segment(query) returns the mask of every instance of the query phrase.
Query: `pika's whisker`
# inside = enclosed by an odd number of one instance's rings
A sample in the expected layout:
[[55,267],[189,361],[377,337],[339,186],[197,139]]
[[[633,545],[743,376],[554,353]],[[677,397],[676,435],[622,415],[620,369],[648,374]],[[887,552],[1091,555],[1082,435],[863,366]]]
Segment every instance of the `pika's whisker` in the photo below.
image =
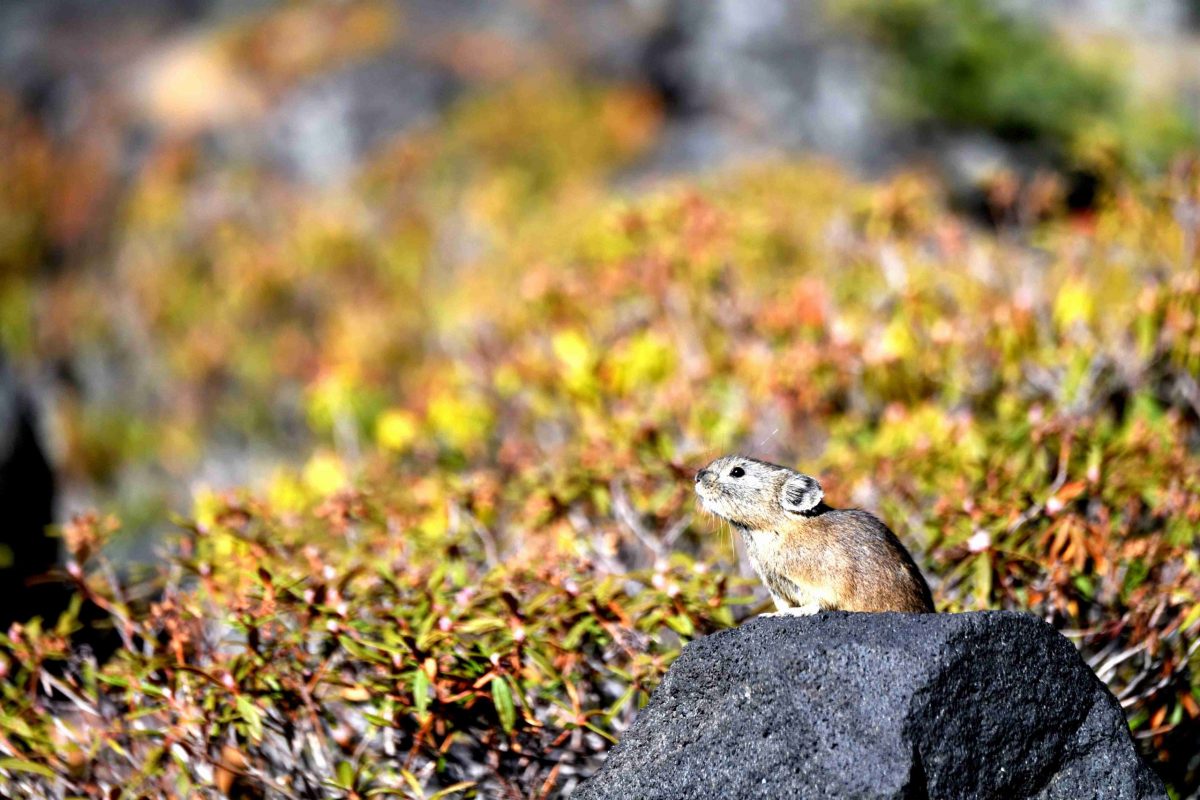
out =
[[773,439],[775,435],[779,432],[779,428],[777,427],[761,442],[760,442],[758,446],[761,450],[767,443]]

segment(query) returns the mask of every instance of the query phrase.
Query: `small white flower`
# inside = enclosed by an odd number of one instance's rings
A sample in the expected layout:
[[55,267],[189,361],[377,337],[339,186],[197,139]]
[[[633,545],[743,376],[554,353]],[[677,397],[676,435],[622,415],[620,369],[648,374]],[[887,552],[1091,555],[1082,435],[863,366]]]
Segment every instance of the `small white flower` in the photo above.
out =
[[967,540],[967,548],[972,553],[979,553],[988,550],[992,545],[990,534],[986,531],[982,530],[978,530]]

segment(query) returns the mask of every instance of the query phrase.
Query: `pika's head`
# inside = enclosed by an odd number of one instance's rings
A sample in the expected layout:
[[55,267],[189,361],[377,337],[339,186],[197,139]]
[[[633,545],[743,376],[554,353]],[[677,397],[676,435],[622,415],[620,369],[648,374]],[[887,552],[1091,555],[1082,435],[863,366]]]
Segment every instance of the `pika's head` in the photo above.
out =
[[809,516],[822,510],[823,492],[818,480],[781,466],[737,455],[730,455],[716,459],[695,475],[695,489],[705,510],[736,525],[750,529],[766,529],[790,516]]

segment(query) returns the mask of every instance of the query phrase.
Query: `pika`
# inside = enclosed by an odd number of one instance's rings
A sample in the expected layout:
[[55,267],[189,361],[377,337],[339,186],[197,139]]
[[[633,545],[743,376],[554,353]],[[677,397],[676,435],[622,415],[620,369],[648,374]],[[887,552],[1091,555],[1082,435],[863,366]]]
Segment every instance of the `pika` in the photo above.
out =
[[754,569],[770,592],[779,615],[808,615],[821,610],[934,612],[931,591],[911,556],[893,532],[875,515],[860,509],[838,510],[825,505],[822,487],[816,479],[781,466],[731,454],[717,459],[695,474],[695,490],[705,510],[727,521],[740,533]]

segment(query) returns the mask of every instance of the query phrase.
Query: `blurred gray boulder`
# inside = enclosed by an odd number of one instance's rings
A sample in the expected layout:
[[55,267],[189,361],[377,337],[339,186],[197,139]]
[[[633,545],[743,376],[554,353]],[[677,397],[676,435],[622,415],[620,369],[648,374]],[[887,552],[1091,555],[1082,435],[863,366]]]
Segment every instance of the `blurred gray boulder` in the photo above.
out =
[[[646,72],[668,101],[671,114],[660,157],[672,168],[710,167],[727,158],[788,151],[814,151],[866,167],[880,166],[893,132],[878,110],[878,64],[864,44],[830,19],[829,3],[780,0],[722,0],[708,4],[679,1],[672,3],[661,30],[646,45]],[[694,164],[691,156],[705,159]]]
[[433,124],[455,91],[455,83],[448,72],[410,59],[400,53],[391,53],[327,73],[322,73],[288,93],[272,112],[266,127],[269,148],[291,173],[316,184],[338,182],[350,176],[362,157],[389,138],[407,132],[423,124]]

